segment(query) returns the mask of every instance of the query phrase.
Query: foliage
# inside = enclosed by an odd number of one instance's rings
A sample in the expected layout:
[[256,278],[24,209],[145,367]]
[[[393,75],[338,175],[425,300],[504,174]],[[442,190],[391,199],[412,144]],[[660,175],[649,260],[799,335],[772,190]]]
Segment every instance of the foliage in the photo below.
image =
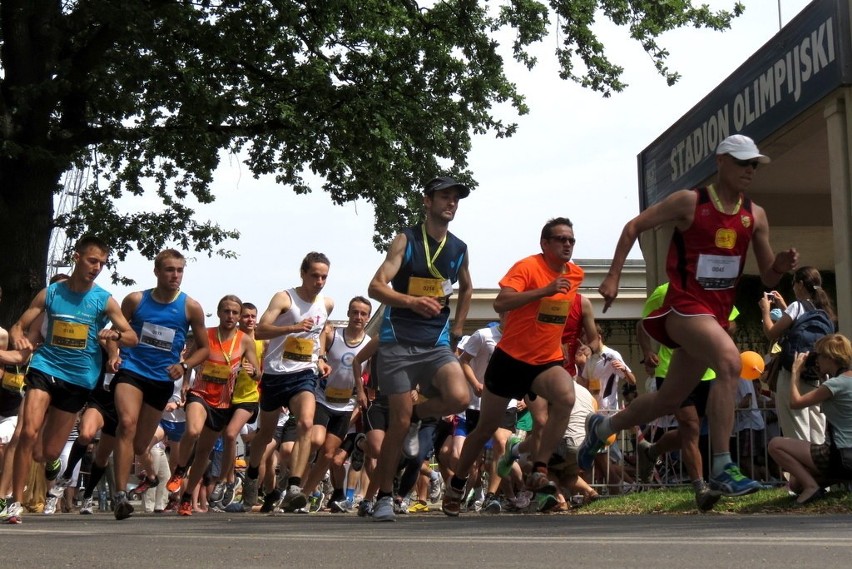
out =
[[[444,0],[421,6],[413,0],[138,0],[0,0],[0,118],[0,243],[17,243],[14,276],[2,281],[10,296],[31,295],[43,281],[49,233],[54,226],[64,228],[72,238],[88,231],[105,236],[120,261],[134,248],[150,258],[165,245],[233,256],[222,244],[239,233],[196,218],[192,205],[212,202],[211,176],[224,152],[241,153],[254,176],[273,174],[277,182],[300,195],[314,190],[306,175],[314,174],[336,205],[363,198],[375,205],[375,245],[381,249],[398,229],[418,218],[418,187],[438,172],[448,172],[475,184],[466,159],[474,132],[511,137],[518,125],[495,118],[491,107],[508,102],[520,115],[528,112],[521,91],[505,76],[502,49],[495,38],[508,29],[514,37],[511,56],[531,68],[536,62],[527,49],[547,36],[554,16],[561,36],[557,54],[563,76],[606,95],[623,89],[620,67],[609,60],[594,30],[596,18],[609,18],[640,42],[669,84],[678,77],[665,66],[667,51],[656,42],[665,31],[684,26],[724,29],[744,7],[715,12],[684,0],[502,0],[497,6],[478,0]],[[54,219],[52,198],[63,172],[73,166],[94,168],[96,180],[81,193],[79,209]],[[122,196],[142,199],[148,191],[162,206],[154,211],[121,212],[115,202]],[[20,242],[17,232],[29,233],[30,242]]]

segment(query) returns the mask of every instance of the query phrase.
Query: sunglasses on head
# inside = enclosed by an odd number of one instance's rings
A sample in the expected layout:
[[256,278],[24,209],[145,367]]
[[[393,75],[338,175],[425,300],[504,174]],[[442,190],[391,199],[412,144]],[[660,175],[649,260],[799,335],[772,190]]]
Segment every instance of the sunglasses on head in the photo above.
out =
[[563,244],[569,243],[573,246],[577,240],[573,237],[563,236],[550,236],[549,239],[552,240],[558,241]]
[[759,162],[756,160],[743,160],[737,159],[732,156],[734,163],[739,166],[744,168],[749,166],[755,170],[758,168]]

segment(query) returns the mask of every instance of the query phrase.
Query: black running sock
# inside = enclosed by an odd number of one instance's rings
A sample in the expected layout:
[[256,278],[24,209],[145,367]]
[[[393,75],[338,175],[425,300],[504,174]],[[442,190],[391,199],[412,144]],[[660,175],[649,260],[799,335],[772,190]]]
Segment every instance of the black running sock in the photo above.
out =
[[184,492],[181,496],[181,503],[186,502],[192,502],[192,494],[187,492]]
[[421,420],[417,411],[417,407],[415,406],[412,410],[411,418],[410,420],[412,424],[413,424]]
[[93,463],[90,470],[89,478],[84,491],[84,498],[92,498],[94,491],[98,485],[106,470],[106,466],[102,467]]
[[259,477],[259,466],[253,466],[249,465],[247,468],[246,473],[247,478],[255,480]]
[[344,490],[342,489],[333,489],[332,496],[331,494],[330,501],[333,502],[339,501],[344,499]]
[[392,493],[390,492],[386,492],[379,490],[377,494],[377,501],[380,500],[385,497],[392,497]]
[[292,486],[301,487],[301,478],[299,477],[289,477],[288,480],[288,488]]
[[450,480],[451,487],[455,490],[459,491],[463,491],[466,483],[466,479],[461,479],[454,474]]
[[65,471],[62,475],[64,479],[68,480],[72,478],[75,467],[82,459],[85,455],[87,449],[87,445],[83,445],[75,441],[70,451]]

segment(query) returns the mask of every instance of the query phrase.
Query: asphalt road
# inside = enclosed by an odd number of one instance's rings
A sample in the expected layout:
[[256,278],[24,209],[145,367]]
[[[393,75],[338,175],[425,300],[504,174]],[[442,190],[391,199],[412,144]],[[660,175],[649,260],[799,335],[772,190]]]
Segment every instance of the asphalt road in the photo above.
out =
[[467,513],[453,520],[438,513],[400,517],[393,523],[378,523],[352,515],[306,514],[196,514],[190,518],[179,518],[173,514],[138,515],[118,523],[111,514],[51,516],[27,515],[22,525],[0,527],[0,542],[3,568],[111,567],[221,567],[250,569],[257,567],[408,567],[465,567],[472,568],[533,567],[668,567],[753,569],[759,567],[793,567],[848,568],[852,553],[852,516],[755,515],[599,516],[574,514],[485,516]]

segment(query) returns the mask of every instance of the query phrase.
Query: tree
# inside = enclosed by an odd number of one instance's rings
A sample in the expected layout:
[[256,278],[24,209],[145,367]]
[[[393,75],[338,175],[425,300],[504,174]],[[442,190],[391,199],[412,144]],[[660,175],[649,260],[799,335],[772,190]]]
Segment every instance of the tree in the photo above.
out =
[[[509,28],[513,33],[512,56],[531,67],[536,63],[526,49],[546,36],[551,18],[556,17],[562,43],[556,52],[562,76],[607,95],[626,86],[620,82],[621,68],[609,61],[593,28],[596,17],[608,17],[641,43],[668,82],[678,79],[665,65],[667,52],[656,43],[661,33],[685,25],[723,30],[743,8],[715,12],[686,0],[502,0],[497,7],[477,0],[445,0],[422,6],[409,0],[0,0],[0,130],[0,256],[4,261],[0,277],[6,300],[0,307],[0,324],[9,325],[44,284],[50,231],[60,226],[73,238],[87,232],[101,235],[113,246],[113,258],[122,261],[131,249],[150,257],[166,245],[231,256],[221,245],[238,232],[195,218],[187,198],[206,204],[214,199],[208,185],[223,152],[240,152],[254,176],[274,174],[277,182],[300,194],[312,191],[302,174],[317,173],[334,204],[364,198],[376,206],[375,241],[378,248],[418,213],[418,186],[438,172],[448,172],[474,183],[466,161],[473,132],[511,137],[517,125],[496,120],[491,111],[493,104],[509,102],[520,115],[527,111],[522,94],[505,76],[496,34]],[[82,194],[78,210],[55,217],[53,203],[62,174],[72,167],[93,167],[96,179]],[[161,211],[122,212],[112,202],[122,195],[142,195],[147,189],[163,201]]]

